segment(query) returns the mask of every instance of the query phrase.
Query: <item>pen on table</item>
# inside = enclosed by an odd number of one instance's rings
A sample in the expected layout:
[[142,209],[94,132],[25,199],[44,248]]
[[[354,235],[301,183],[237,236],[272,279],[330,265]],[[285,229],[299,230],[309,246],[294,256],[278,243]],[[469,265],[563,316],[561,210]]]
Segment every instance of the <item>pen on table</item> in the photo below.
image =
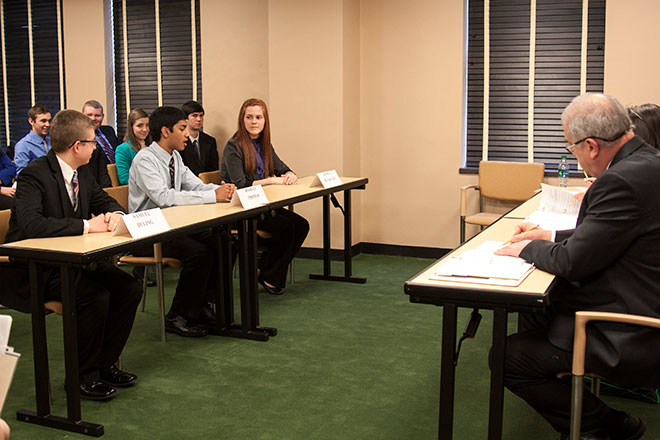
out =
[[[526,231],[524,232],[529,232],[539,228],[538,227],[540,226],[536,225]],[[506,241],[508,242],[503,243],[501,247],[503,247],[511,243],[511,240]]]

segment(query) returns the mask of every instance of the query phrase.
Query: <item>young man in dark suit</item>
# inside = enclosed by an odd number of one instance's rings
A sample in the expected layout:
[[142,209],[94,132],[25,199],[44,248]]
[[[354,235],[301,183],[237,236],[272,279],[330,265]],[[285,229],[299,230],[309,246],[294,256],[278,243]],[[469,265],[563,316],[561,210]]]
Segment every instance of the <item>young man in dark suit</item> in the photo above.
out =
[[103,107],[100,102],[93,100],[88,100],[83,106],[82,112],[93,121],[94,125],[97,147],[90,160],[89,165],[97,181],[101,187],[111,187],[111,182],[107,170],[107,164],[114,164],[115,160],[114,153],[120,142],[113,127],[102,124],[104,118]]
[[[570,424],[571,382],[557,378],[557,373],[571,371],[575,311],[583,310],[637,314],[660,318],[660,296],[657,292],[660,280],[660,157],[656,149],[634,135],[632,123],[626,111],[616,99],[602,94],[588,93],[575,98],[562,115],[567,150],[575,155],[586,173],[597,178],[584,195],[575,229],[564,231],[535,230],[532,223],[518,225],[512,244],[497,252],[503,255],[519,256],[558,277],[550,294],[551,307],[548,313],[524,331],[508,337],[505,366],[505,386],[524,399],[567,439]],[[595,322],[589,326],[586,360],[586,370],[598,374],[614,384],[625,386],[656,386],[660,381],[660,331],[631,325]],[[591,393],[584,393],[581,439],[639,439],[645,431],[645,425],[639,418],[611,408]]]
[[197,101],[188,101],[181,107],[187,119],[188,137],[185,148],[181,154],[184,164],[196,175],[201,174],[199,173],[219,170],[219,162],[216,139],[213,137],[201,131],[203,126],[205,113],[203,107]]
[[[54,118],[51,129],[52,148],[46,156],[36,159],[25,168],[18,179],[15,206],[12,210],[6,241],[11,242],[31,238],[70,236],[114,230],[122,214],[123,208],[98,186],[87,164],[95,148],[94,127],[89,118],[76,110],[63,110]],[[76,300],[80,393],[82,398],[94,400],[108,400],[116,394],[115,388],[133,385],[138,380],[136,375],[119,370],[115,365],[128,338],[141,296],[141,286],[129,275],[118,269],[109,261],[100,261],[95,269],[79,270],[75,287]],[[3,269],[2,281],[8,283],[2,291],[2,302],[23,311],[29,311],[29,289],[27,267],[13,263],[9,268]],[[45,287],[46,301],[61,299],[60,273],[58,268],[44,266],[40,268],[40,277]]]

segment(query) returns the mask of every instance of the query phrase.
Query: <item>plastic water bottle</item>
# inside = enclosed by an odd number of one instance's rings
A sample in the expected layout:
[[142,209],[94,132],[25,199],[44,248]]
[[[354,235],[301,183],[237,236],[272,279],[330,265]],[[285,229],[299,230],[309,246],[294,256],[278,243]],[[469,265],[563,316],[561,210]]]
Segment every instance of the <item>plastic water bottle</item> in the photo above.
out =
[[562,155],[561,160],[558,166],[558,173],[559,187],[567,187],[568,185],[569,166],[568,164],[566,155]]

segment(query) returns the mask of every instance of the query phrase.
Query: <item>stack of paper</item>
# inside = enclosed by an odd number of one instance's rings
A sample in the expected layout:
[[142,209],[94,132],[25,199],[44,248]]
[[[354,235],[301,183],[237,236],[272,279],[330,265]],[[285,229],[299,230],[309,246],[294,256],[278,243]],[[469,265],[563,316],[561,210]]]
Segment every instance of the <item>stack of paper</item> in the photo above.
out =
[[433,280],[459,281],[466,282],[510,286],[517,286],[533,271],[534,266],[526,262],[521,258],[495,255],[494,251],[502,246],[504,242],[486,241],[476,249],[468,250],[458,255],[445,259],[429,278]]
[[552,230],[562,230],[575,228],[580,206],[580,202],[575,199],[575,195],[582,191],[580,190],[570,190],[545,184],[542,184],[542,188],[541,201],[537,210],[529,216],[525,220],[538,224],[540,228]]

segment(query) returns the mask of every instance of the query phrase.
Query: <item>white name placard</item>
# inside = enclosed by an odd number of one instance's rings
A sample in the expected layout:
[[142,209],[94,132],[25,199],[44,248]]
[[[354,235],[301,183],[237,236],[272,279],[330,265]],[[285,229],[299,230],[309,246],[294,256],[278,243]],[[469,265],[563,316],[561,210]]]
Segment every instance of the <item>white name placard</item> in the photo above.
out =
[[322,186],[326,189],[341,185],[343,183],[335,170],[331,170],[317,173],[310,186]]
[[161,208],[156,208],[148,210],[142,211],[122,216],[122,220],[113,233],[113,235],[123,234],[128,232],[132,238],[141,238],[170,230],[171,228],[164,217]]
[[231,201],[230,206],[241,206],[245,209],[250,209],[268,204],[268,200],[261,185],[257,185],[236,190]]

